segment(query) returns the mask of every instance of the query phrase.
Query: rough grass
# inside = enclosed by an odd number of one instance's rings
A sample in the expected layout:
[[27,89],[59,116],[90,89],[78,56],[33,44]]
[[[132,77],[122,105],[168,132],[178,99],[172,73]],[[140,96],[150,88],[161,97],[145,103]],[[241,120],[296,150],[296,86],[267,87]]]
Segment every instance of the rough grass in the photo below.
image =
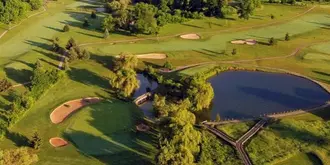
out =
[[118,164],[130,164],[134,163],[143,164],[153,164],[154,156],[156,150],[152,143],[153,140],[151,136],[155,136],[151,132],[147,133],[135,132],[135,125],[143,119],[143,114],[134,104],[116,100],[109,100],[84,108],[74,115],[74,120],[67,129],[65,133],[73,144],[82,152],[88,155],[108,157],[109,163]]
[[330,61],[330,55],[326,54],[316,53],[309,53],[303,56],[303,58],[307,60],[323,60]]
[[312,153],[300,153],[282,162],[275,164],[278,165],[290,165],[294,164],[305,165],[323,165],[322,161],[316,155]]

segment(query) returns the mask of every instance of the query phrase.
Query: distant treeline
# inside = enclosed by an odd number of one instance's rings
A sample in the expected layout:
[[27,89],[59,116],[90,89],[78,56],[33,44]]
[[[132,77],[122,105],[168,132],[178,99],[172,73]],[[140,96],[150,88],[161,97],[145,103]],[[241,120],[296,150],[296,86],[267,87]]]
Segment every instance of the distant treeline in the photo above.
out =
[[43,0],[0,0],[0,22],[7,24],[18,21],[23,18],[27,16],[26,15],[28,11],[37,10],[42,6],[43,2]]

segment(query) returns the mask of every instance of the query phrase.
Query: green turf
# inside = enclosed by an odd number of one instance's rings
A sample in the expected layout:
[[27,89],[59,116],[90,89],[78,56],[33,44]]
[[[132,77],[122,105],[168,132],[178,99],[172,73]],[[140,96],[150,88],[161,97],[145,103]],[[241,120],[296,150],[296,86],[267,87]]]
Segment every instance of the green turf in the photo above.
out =
[[72,120],[74,120],[67,129],[65,133],[73,144],[82,152],[88,155],[92,155],[96,157],[100,156],[107,157],[111,164],[130,164],[134,163],[143,164],[150,164],[154,161],[155,147],[151,143],[153,140],[150,133],[135,132],[135,126],[138,122],[143,120],[143,113],[134,104],[116,100],[107,100],[101,103],[84,108],[77,113]]
[[303,56],[303,58],[307,60],[325,60],[330,61],[330,55],[318,53],[309,53]]
[[216,128],[222,131],[231,137],[235,139],[239,139],[242,136],[251,128],[252,128],[255,123],[254,121],[247,121],[249,122],[234,123],[230,124],[232,123],[222,125],[218,125]]
[[275,164],[278,165],[290,165],[294,164],[305,165],[323,165],[322,161],[316,155],[312,153],[300,153],[280,163]]

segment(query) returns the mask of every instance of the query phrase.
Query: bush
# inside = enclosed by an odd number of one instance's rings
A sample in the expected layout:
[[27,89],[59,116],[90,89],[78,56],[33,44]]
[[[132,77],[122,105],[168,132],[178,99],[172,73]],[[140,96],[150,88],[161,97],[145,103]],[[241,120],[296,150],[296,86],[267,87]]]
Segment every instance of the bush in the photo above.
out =
[[91,13],[91,18],[96,19],[97,17],[96,13],[97,12],[93,11]]
[[236,55],[237,53],[237,49],[235,48],[234,47],[231,53],[232,55]]
[[272,38],[269,39],[269,45],[271,45],[272,46],[277,44],[277,40],[276,39],[272,37]]
[[0,82],[0,93],[8,90],[12,85],[7,79],[1,79]]
[[83,27],[89,27],[90,25],[90,24],[87,18],[85,18],[83,25]]
[[289,41],[290,40],[290,36],[289,33],[286,33],[285,37],[285,41]]
[[66,24],[63,28],[63,32],[67,32],[71,30],[70,29],[69,25]]

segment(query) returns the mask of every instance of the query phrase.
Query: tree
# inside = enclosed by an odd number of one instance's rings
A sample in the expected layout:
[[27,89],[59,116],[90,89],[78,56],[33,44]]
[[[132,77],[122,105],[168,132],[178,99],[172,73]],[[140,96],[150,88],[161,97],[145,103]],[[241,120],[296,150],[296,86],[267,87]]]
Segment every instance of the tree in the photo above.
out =
[[237,49],[235,48],[234,47],[231,53],[232,55],[236,55],[237,53]]
[[173,69],[173,66],[170,62],[166,61],[163,66],[165,68],[169,69]]
[[113,31],[115,28],[115,23],[113,17],[110,15],[105,18],[104,19],[102,23],[102,27],[105,31],[107,29],[109,31]]
[[286,33],[285,37],[285,41],[289,41],[290,40],[290,36],[289,33]]
[[63,32],[67,32],[70,31],[70,28],[68,24],[64,24],[66,25],[63,27]]
[[272,46],[277,44],[277,40],[276,39],[272,37],[272,38],[269,39],[269,45],[271,45]]
[[157,28],[157,22],[155,18],[155,16],[157,9],[155,6],[144,3],[137,3],[134,7],[134,8],[131,14],[134,19],[132,24],[133,28],[133,29],[130,31],[134,33],[136,32],[138,33],[153,34],[156,32]]
[[221,120],[219,113],[217,113],[216,118],[216,122],[220,122]]
[[83,27],[89,27],[90,25],[89,21],[86,17],[84,20]]
[[109,32],[107,28],[106,28],[104,32],[104,39],[107,39],[109,36]]
[[33,10],[37,10],[42,6],[42,2],[44,1],[41,0],[29,0],[29,3],[32,9]]
[[38,68],[36,69],[41,68],[43,67],[40,60],[38,58],[35,64],[35,68]]
[[275,16],[272,14],[270,15],[271,19],[275,19]]
[[75,47],[71,47],[69,51],[68,56],[69,60],[67,61],[72,62],[78,59],[79,57],[78,53],[76,51]]
[[82,54],[81,59],[86,60],[90,59],[90,53],[86,50],[84,49],[82,52]]
[[40,137],[38,133],[39,132],[34,132],[34,135],[33,135],[31,140],[30,143],[33,149],[34,148],[35,150],[39,150],[42,144],[41,138]]
[[7,165],[30,165],[36,163],[38,160],[38,156],[25,147],[20,147],[22,148],[12,149],[0,151],[0,164]]
[[68,58],[65,57],[64,62],[64,64],[63,69],[66,70],[70,70]]
[[7,79],[1,79],[0,82],[0,93],[8,90],[12,85]]
[[77,45],[76,41],[72,38],[70,38],[67,43],[66,45],[66,49],[69,50],[73,47],[76,47]]
[[91,17],[92,19],[96,19],[97,17],[96,12],[94,11],[91,12]]
[[240,0],[237,11],[237,14],[240,16],[238,17],[244,19],[248,20],[250,16],[251,15],[252,15],[256,7],[254,1],[255,0]]

